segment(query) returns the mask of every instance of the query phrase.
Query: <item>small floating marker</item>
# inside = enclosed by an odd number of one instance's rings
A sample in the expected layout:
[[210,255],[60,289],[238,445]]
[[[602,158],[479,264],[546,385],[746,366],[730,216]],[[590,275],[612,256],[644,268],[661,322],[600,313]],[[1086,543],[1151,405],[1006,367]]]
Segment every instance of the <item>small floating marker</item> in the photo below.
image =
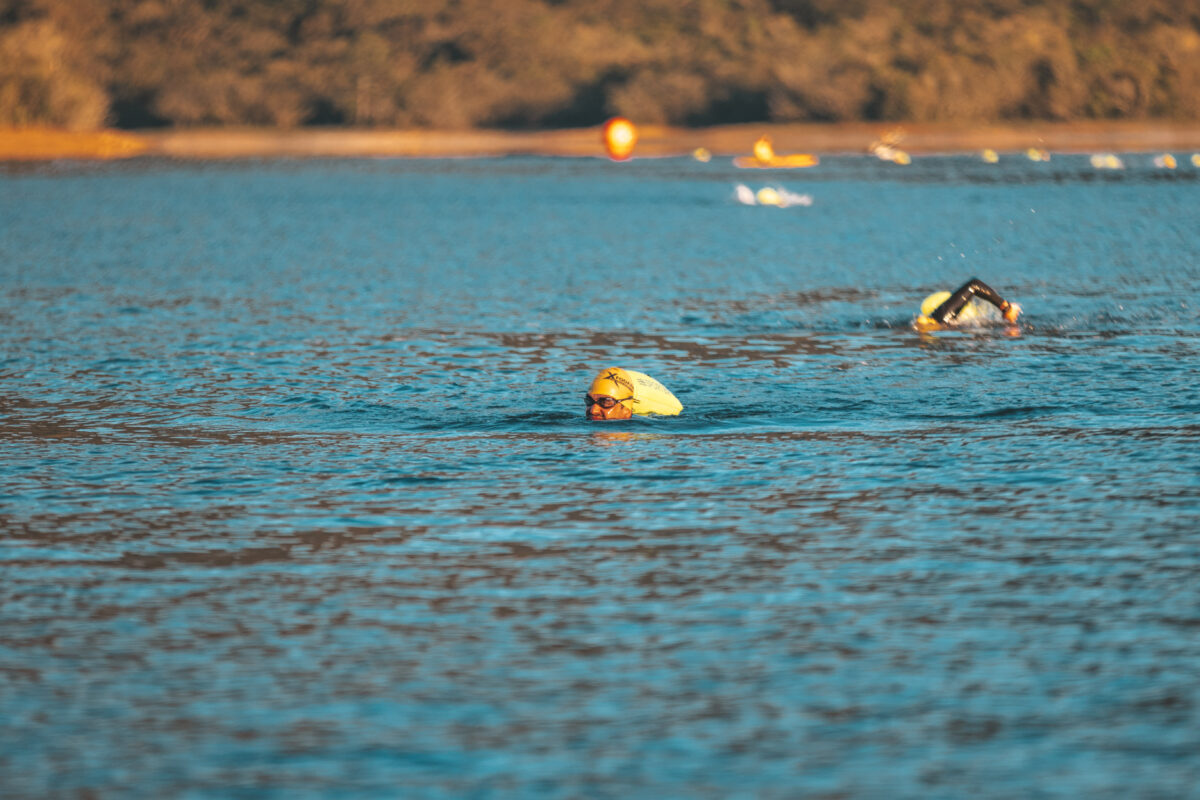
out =
[[692,156],[695,160],[703,163],[707,163],[711,160],[712,156],[711,152],[707,149],[703,147],[698,147],[693,151]]
[[1193,166],[1200,168],[1200,153],[1196,153],[1191,156],[1190,160]]
[[896,150],[892,159],[893,163],[900,165],[907,165],[911,164],[911,156],[906,152],[902,150]]
[[1030,147],[1026,151],[1027,158],[1032,161],[1050,161],[1050,154],[1046,150],[1034,147]]
[[1172,154],[1166,153],[1154,157],[1153,162],[1155,167],[1169,169],[1175,169],[1177,166],[1177,162],[1175,158]]
[[603,127],[603,138],[606,151],[609,157],[613,160],[620,161],[628,159],[631,155],[638,138],[636,127],[627,118],[617,116],[608,120]]
[[1124,165],[1121,159],[1114,154],[1109,153],[1107,154],[1093,154],[1090,159],[1091,165],[1097,169],[1107,169],[1116,170],[1123,169]]
[[990,148],[982,150],[981,157],[984,162],[992,164],[997,163],[999,159],[997,152]]

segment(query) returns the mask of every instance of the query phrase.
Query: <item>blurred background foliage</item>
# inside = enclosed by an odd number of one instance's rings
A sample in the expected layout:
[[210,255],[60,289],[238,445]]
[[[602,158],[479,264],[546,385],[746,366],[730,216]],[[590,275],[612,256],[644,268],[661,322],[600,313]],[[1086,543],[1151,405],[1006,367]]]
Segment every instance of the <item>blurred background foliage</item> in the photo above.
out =
[[1200,0],[585,0],[0,0],[0,124],[65,126],[69,128],[222,125],[501,128],[519,129],[587,126],[619,113],[640,122],[691,126],[745,122],[836,121],[990,122],[1013,120],[1200,119]]

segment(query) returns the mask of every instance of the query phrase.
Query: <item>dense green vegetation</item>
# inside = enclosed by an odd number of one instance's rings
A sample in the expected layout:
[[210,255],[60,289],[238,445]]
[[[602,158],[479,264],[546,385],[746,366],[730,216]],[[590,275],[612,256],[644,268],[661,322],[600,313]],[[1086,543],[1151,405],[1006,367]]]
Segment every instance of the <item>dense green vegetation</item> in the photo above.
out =
[[530,128],[592,125],[617,112],[639,121],[694,125],[757,121],[891,120],[981,122],[1024,119],[1139,118],[1200,119],[1200,0],[630,0],[0,0],[0,124],[49,124],[76,127],[224,124]]

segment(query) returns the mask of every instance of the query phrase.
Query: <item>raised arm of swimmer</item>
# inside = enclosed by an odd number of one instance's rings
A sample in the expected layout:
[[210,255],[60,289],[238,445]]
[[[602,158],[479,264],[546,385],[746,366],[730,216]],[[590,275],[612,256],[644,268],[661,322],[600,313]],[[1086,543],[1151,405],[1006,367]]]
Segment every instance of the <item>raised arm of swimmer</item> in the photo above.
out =
[[921,319],[942,325],[950,325],[958,321],[959,316],[968,305],[973,297],[978,297],[990,303],[1000,310],[1005,320],[1014,324],[1020,313],[1020,306],[1004,299],[992,288],[977,278],[972,278],[952,293],[941,292],[931,295],[923,302],[921,310]]

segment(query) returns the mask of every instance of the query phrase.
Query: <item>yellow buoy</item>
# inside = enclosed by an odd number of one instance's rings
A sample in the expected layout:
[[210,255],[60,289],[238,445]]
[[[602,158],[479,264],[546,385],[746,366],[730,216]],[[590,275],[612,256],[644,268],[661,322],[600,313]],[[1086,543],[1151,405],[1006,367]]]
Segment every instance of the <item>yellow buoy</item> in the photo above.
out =
[[819,163],[819,159],[816,155],[804,153],[781,155],[776,154],[769,137],[764,135],[754,142],[753,156],[740,156],[733,159],[734,165],[740,168],[800,168],[814,166]]
[[999,158],[997,153],[994,149],[987,148],[982,151],[981,156],[982,160],[987,163],[997,163]]
[[810,167],[819,165],[819,157],[814,154],[790,154],[781,156],[775,156],[769,161],[761,161],[756,157],[738,156],[733,161],[734,165],[740,168],[757,168],[786,169]]
[[923,317],[928,317],[943,303],[951,297],[951,292],[947,291],[941,291],[928,295],[922,302],[920,308],[920,315]]
[[710,161],[712,156],[710,151],[703,147],[697,147],[692,154],[693,158],[699,162],[706,163]]

